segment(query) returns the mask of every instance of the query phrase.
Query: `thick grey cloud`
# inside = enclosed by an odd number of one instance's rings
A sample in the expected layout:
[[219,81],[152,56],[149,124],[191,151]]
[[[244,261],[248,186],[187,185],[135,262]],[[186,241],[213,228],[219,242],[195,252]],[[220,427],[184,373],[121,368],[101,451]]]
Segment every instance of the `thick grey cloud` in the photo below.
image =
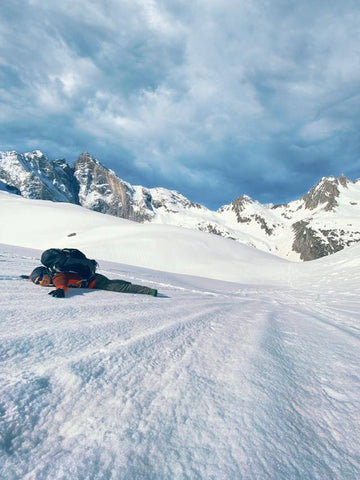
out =
[[295,198],[324,175],[345,173],[354,178],[359,176],[360,32],[360,15],[357,2],[351,0],[302,2],[286,0],[195,0],[191,2],[172,0],[109,0],[102,2],[83,0],[71,1],[13,0],[1,4],[0,31],[0,98],[1,148],[23,151],[40,148],[51,158],[62,156],[70,161],[85,149],[129,181],[150,186],[160,185],[179,190],[193,200],[216,207],[245,192],[260,201],[282,202]]

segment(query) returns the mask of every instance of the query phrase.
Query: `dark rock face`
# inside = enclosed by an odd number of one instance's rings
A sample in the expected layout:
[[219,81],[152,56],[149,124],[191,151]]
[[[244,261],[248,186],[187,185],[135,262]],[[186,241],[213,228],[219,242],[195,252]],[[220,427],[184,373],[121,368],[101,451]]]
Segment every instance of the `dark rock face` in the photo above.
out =
[[21,193],[21,195],[27,198],[49,200],[61,202],[78,203],[78,186],[76,181],[73,176],[72,170],[67,164],[65,160],[59,160],[51,161],[39,151],[25,154],[18,154],[15,152],[4,152],[0,154],[0,178],[10,186],[17,188]]
[[252,203],[252,202],[251,198],[245,195],[242,195],[233,200],[230,205],[231,205],[232,210],[235,212],[237,219],[239,223],[247,223],[251,222],[251,218],[245,216],[241,214],[245,209],[248,204]]
[[85,207],[100,212],[135,221],[141,222],[150,217],[145,204],[143,208],[136,208],[133,198],[134,190],[130,185],[124,182],[119,178],[112,171],[107,169],[87,153],[83,153],[75,162],[73,168],[75,177],[79,186],[79,204]]
[[[360,240],[360,235],[358,239],[358,232],[354,232],[351,225],[348,231],[335,228],[320,228],[316,230],[309,225],[310,221],[302,220],[304,221],[295,222],[292,226],[295,236],[293,247],[294,251],[300,253],[300,258],[305,261],[311,260],[335,253],[341,250],[347,246]],[[301,199],[304,203],[304,209],[312,211],[321,206],[324,212],[334,212],[338,204],[338,199],[340,195],[340,191],[339,186],[347,188],[351,181],[343,175],[338,178],[324,178],[314,186]],[[345,236],[352,240],[344,240]]]
[[0,181],[0,191],[5,191],[13,194],[20,195],[21,195],[21,193],[16,187],[9,185],[1,180]]
[[334,252],[329,244],[325,243],[309,225],[309,222],[303,221],[295,222],[292,227],[295,234],[295,238],[293,244],[293,250],[300,254],[300,258],[304,261],[307,261],[322,257]]
[[[263,231],[264,229],[265,235],[271,236],[275,229],[277,225],[271,222],[263,216],[255,211],[251,212],[251,206],[256,203],[249,196],[244,195],[237,198],[230,203],[230,206],[236,216],[237,222],[241,224],[247,224],[249,225],[253,223],[258,224]],[[224,212],[225,208],[219,210]]]
[[305,204],[305,209],[313,210],[323,203],[325,211],[333,211],[338,204],[336,199],[339,197],[340,193],[339,188],[339,184],[346,188],[350,181],[343,175],[338,178],[324,178],[317,184],[311,188],[309,192],[302,197]]
[[317,231],[309,226],[309,222],[303,221],[295,222],[292,227],[295,234],[295,238],[293,244],[293,250],[299,253],[301,260],[306,261],[314,260],[314,259],[333,254],[355,243],[360,242],[360,231],[345,231],[344,229],[332,228],[325,229],[321,228]]

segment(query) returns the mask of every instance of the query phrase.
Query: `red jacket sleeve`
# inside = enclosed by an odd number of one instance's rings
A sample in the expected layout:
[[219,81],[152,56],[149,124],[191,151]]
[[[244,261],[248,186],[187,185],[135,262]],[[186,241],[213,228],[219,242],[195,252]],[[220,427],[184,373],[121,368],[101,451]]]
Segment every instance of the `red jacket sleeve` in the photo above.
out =
[[74,273],[67,273],[59,272],[53,277],[52,281],[56,289],[62,289],[66,292],[68,291],[68,287],[71,286],[76,287],[80,287],[81,283],[81,276]]

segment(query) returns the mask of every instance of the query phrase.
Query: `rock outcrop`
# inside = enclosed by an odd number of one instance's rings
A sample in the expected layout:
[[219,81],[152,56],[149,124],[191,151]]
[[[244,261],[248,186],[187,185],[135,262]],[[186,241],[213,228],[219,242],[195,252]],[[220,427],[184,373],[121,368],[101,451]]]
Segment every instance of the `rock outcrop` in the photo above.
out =
[[79,204],[85,207],[100,212],[140,222],[150,219],[149,204],[146,200],[146,195],[142,202],[136,202],[134,198],[135,194],[135,189],[129,184],[123,181],[112,171],[106,168],[97,160],[87,153],[82,153],[74,163],[73,169],[75,177],[79,186]]

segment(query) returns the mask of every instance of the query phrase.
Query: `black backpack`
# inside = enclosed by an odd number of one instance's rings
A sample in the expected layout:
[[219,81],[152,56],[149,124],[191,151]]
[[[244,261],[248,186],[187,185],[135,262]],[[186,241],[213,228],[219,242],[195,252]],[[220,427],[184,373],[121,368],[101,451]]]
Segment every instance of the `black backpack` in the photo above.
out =
[[94,275],[98,265],[96,261],[87,258],[84,253],[77,249],[69,248],[61,249],[51,248],[43,252],[41,258],[41,263],[48,268],[51,274],[53,275],[57,272],[73,272],[79,274],[82,278],[82,280],[90,280]]

